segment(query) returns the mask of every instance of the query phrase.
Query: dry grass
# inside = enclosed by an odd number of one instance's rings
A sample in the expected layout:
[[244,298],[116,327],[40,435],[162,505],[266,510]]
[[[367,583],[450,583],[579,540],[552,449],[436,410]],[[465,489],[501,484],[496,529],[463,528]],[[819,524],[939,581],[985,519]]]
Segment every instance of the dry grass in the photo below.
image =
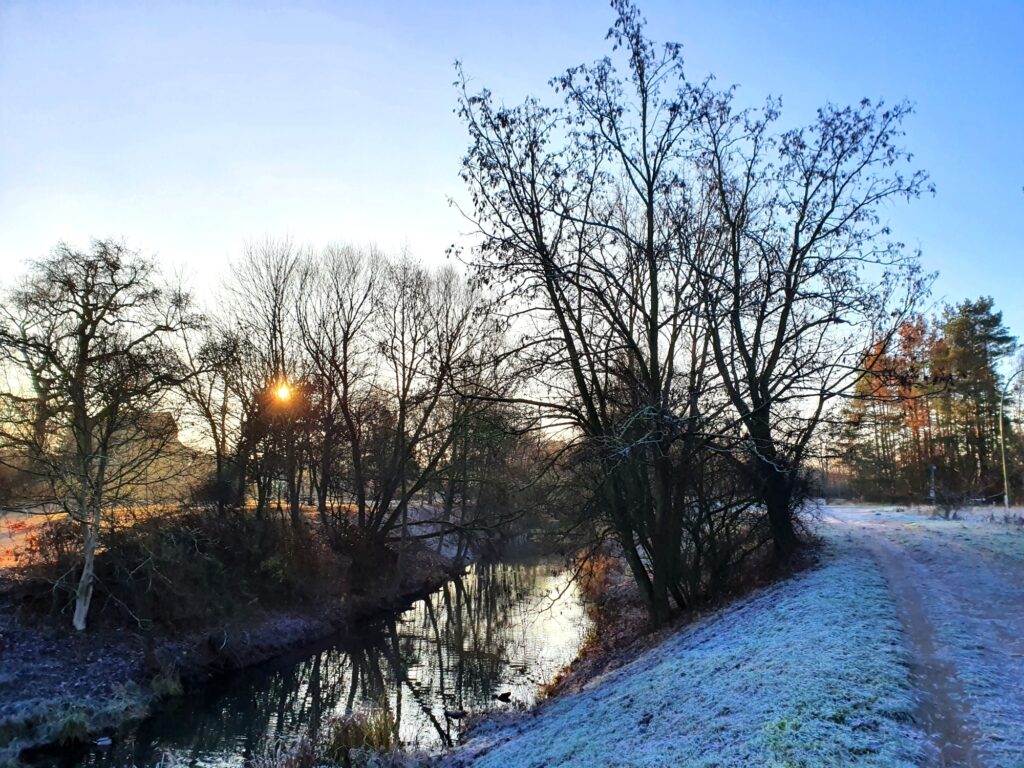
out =
[[380,707],[370,709],[336,717],[329,722],[322,739],[325,756],[336,764],[350,768],[358,763],[358,758],[365,753],[372,754],[389,752],[397,746],[395,738],[395,720],[390,711]]
[[322,755],[316,744],[310,739],[305,737],[291,743],[278,743],[252,758],[248,764],[248,768],[315,768],[324,764]]
[[414,753],[401,751],[395,737],[395,721],[391,712],[381,706],[333,718],[317,736],[305,736],[293,742],[275,744],[249,762],[248,768],[314,768],[333,765],[345,768],[404,768],[426,764],[424,758]]

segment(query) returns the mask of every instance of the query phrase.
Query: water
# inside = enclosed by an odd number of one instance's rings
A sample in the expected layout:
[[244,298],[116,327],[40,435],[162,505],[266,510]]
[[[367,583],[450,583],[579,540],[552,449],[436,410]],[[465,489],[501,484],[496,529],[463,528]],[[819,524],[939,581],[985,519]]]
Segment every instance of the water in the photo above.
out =
[[[240,766],[272,744],[289,741],[318,728],[335,715],[375,705],[388,708],[402,742],[436,749],[458,741],[459,722],[445,716],[445,710],[477,712],[498,707],[527,706],[535,702],[538,689],[575,658],[589,628],[584,606],[569,573],[555,564],[537,563],[478,565],[399,616],[371,623],[345,639],[300,656],[285,657],[191,691],[116,741],[114,747],[85,754],[79,764],[101,766],[150,766],[174,764],[217,767]],[[511,704],[497,702],[494,695],[511,692]]]

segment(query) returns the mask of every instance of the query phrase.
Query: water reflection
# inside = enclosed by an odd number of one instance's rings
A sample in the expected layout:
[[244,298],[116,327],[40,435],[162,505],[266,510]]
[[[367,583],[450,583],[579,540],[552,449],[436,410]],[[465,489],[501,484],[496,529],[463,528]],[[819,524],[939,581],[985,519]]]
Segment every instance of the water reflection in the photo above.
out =
[[[396,735],[404,742],[434,747],[453,743],[458,737],[458,722],[446,717],[445,711],[464,710],[474,712],[493,707],[533,704],[539,687],[575,657],[587,631],[587,618],[579,596],[565,571],[548,563],[479,565],[399,616],[373,623],[356,636],[301,658],[284,658],[184,696],[104,753],[95,752],[84,758],[87,764],[118,766],[151,766],[170,761],[205,766],[240,765],[274,741],[290,739],[321,727],[331,716],[373,705],[387,707],[394,719]],[[494,696],[510,691],[512,704],[499,703]]]

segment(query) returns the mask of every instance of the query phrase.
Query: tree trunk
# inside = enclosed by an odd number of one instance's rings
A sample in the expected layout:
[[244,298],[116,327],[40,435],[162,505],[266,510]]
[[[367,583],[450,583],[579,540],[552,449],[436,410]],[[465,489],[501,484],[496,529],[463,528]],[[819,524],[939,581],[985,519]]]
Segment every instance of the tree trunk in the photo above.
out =
[[235,484],[233,501],[234,505],[240,509],[244,509],[247,499],[247,492],[248,488],[247,483],[249,476],[249,464],[248,457],[240,450],[236,455],[233,468]]
[[91,513],[89,522],[83,523],[84,538],[83,543],[83,570],[76,591],[75,608],[73,618],[73,626],[78,631],[84,631],[93,593],[94,581],[95,552],[98,537],[99,513]]
[[258,518],[263,518],[266,514],[269,508],[270,500],[270,478],[261,471],[258,471],[255,480],[257,491],[257,497],[256,514]]
[[678,579],[679,533],[680,529],[673,506],[673,466],[666,449],[658,444],[653,462],[653,484],[652,491],[655,508],[655,536],[652,562],[653,574],[653,608],[652,619],[655,626],[660,626],[666,623],[670,617],[669,593],[676,588]]
[[[657,626],[662,621],[659,617],[663,615],[667,617],[667,594],[663,593],[663,600],[657,598],[655,587],[648,573],[632,539],[632,531],[628,529],[619,530],[619,541],[625,558],[635,581],[639,588],[652,625]],[[658,608],[663,601],[664,608]]]
[[321,519],[326,526],[327,516],[327,507],[329,482],[332,472],[332,461],[333,447],[326,443],[322,451],[319,474],[320,476],[317,488],[317,498],[318,512]]
[[793,523],[792,507],[793,483],[794,476],[785,458],[779,455],[772,437],[772,418],[770,409],[762,404],[759,417],[747,421],[753,448],[754,473],[760,484],[760,496],[765,508],[772,534],[776,558],[783,562],[791,558],[800,544]]
[[764,500],[774,541],[775,553],[779,560],[785,561],[792,557],[798,548],[799,542],[794,526],[791,506],[792,498],[792,485],[788,476],[771,465],[762,464],[762,471],[766,472]]
[[302,473],[301,468],[295,469],[293,461],[293,468],[289,475],[288,481],[289,511],[292,525],[297,529],[302,527],[301,499]]
[[224,458],[222,453],[219,449],[215,451],[215,501],[218,512],[223,512],[228,502],[230,492],[228,483],[225,476]]

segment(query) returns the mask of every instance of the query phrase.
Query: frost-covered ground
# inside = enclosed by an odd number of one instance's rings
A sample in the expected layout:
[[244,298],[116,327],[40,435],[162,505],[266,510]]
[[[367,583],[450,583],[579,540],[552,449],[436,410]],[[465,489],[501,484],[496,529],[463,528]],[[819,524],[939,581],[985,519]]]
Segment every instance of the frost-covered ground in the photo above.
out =
[[504,768],[546,766],[698,766],[724,768],[755,766],[916,766],[926,753],[925,741],[911,722],[915,705],[901,628],[886,582],[869,553],[839,536],[827,546],[821,566],[760,593],[684,629],[628,665],[590,683],[580,693],[555,699],[535,716],[484,724],[449,764]]
[[968,511],[961,520],[943,520],[903,510],[837,507],[825,515],[834,536],[843,534],[872,551],[889,581],[904,625],[912,655],[916,685],[921,695],[921,719],[948,763],[1013,768],[1024,766],[1024,525],[1005,521],[1003,511]]
[[580,693],[557,698],[533,713],[485,722],[445,765],[514,768],[573,766],[790,767],[960,765],[1005,768],[1024,766],[1024,526],[1003,521],[1002,512],[968,513],[963,520],[945,521],[897,509],[843,506],[823,508],[820,528],[826,543],[821,565],[683,629],[627,665],[589,683]]

